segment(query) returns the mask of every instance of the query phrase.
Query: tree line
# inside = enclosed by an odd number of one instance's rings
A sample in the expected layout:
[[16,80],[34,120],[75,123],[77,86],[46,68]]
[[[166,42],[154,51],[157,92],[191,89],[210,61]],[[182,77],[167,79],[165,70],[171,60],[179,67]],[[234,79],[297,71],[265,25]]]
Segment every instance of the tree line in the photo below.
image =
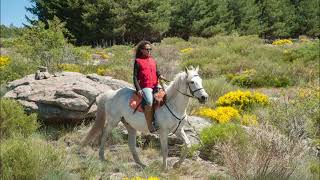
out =
[[67,35],[70,39],[74,39],[75,44],[84,45],[107,44],[107,45],[133,43],[145,39],[152,41],[158,41],[164,37],[180,37],[187,40],[191,36],[210,37],[220,33],[230,34],[235,32],[244,35],[257,34],[263,38],[270,39],[290,37],[296,37],[300,35],[306,35],[319,38],[320,32],[319,24],[320,20],[319,0],[184,0],[180,1],[174,0],[53,0],[49,1],[45,0],[29,0],[34,4],[26,9],[39,19],[35,20],[28,19],[31,24],[41,21],[46,23],[56,17],[65,23],[65,26],[69,32]]

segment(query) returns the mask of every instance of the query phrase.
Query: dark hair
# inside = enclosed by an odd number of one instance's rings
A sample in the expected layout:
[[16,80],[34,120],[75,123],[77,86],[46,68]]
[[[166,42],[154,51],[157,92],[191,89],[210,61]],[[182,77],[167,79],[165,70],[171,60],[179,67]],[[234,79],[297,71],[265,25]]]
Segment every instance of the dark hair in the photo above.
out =
[[136,48],[136,52],[135,59],[141,57],[142,55],[141,49],[144,49],[146,44],[152,45],[151,44],[149,41],[142,40],[144,41],[140,41],[137,45]]

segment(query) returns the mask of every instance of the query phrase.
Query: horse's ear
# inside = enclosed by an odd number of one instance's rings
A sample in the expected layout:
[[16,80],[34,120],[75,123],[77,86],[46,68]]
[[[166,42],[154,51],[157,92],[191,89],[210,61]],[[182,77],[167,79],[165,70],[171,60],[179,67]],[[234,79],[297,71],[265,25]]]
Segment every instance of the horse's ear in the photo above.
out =
[[198,74],[199,71],[199,66],[198,64],[195,70]]
[[186,74],[188,74],[189,70],[186,66],[185,69]]

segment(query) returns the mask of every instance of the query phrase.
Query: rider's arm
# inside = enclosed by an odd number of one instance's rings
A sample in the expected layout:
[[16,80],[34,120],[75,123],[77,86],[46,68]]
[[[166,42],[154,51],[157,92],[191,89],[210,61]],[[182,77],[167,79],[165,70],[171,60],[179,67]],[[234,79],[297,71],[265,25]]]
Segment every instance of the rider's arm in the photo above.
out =
[[134,66],[133,77],[133,79],[134,85],[136,89],[137,92],[141,90],[141,88],[139,84],[138,79],[139,66],[135,60]]

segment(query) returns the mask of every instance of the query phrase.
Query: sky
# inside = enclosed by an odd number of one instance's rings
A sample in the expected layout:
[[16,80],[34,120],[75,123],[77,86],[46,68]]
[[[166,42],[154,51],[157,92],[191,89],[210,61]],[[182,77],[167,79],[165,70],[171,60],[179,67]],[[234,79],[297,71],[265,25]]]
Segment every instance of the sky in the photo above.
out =
[[2,24],[8,26],[11,24],[17,27],[23,27],[23,23],[28,24],[26,19],[25,16],[26,14],[28,17],[35,18],[30,13],[26,11],[25,7],[31,7],[31,3],[30,0],[0,0],[1,4],[1,11],[0,24]]

